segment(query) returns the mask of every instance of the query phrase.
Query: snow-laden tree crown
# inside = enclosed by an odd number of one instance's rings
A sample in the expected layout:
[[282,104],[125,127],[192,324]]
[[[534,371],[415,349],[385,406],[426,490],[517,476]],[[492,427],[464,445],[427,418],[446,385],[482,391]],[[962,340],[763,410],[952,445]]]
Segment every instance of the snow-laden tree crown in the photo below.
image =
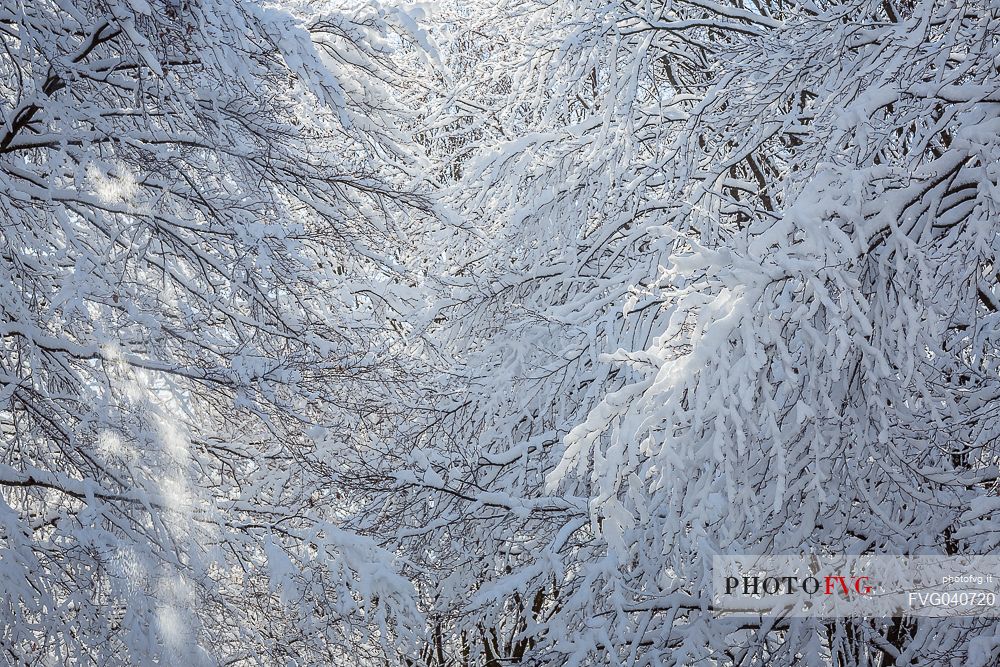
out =
[[0,434],[0,663],[16,665],[335,665],[429,667],[995,665],[1000,658],[1000,627],[991,619],[719,618],[711,606],[713,554],[996,554],[1000,546],[998,475],[1000,400],[1000,8],[992,0],[855,2],[502,0],[431,4],[212,0],[0,0]]
[[407,229],[429,206],[415,189],[404,88],[405,74],[389,62],[404,36],[379,7],[273,6],[218,0],[174,2],[54,0],[0,3],[0,104],[5,124],[0,130],[0,309],[3,457],[0,467],[1,663],[23,665],[335,664],[381,654],[417,627],[412,587],[392,566],[392,556],[372,540],[340,528],[340,516],[353,507],[333,483],[337,444],[385,428],[408,410],[394,395],[414,381],[392,327],[393,309],[413,299],[393,288],[411,280],[399,259]]

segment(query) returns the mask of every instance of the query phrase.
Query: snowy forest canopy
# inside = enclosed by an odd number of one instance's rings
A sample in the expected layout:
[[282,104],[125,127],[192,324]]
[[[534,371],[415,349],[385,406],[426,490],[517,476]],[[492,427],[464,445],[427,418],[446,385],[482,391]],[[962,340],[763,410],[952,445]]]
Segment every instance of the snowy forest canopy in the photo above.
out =
[[0,0],[0,665],[543,667],[998,665],[1000,626],[993,618],[718,618],[710,605],[713,554],[991,554],[1000,551],[1000,267],[1000,6],[993,0],[470,0],[466,2],[167,0]]

